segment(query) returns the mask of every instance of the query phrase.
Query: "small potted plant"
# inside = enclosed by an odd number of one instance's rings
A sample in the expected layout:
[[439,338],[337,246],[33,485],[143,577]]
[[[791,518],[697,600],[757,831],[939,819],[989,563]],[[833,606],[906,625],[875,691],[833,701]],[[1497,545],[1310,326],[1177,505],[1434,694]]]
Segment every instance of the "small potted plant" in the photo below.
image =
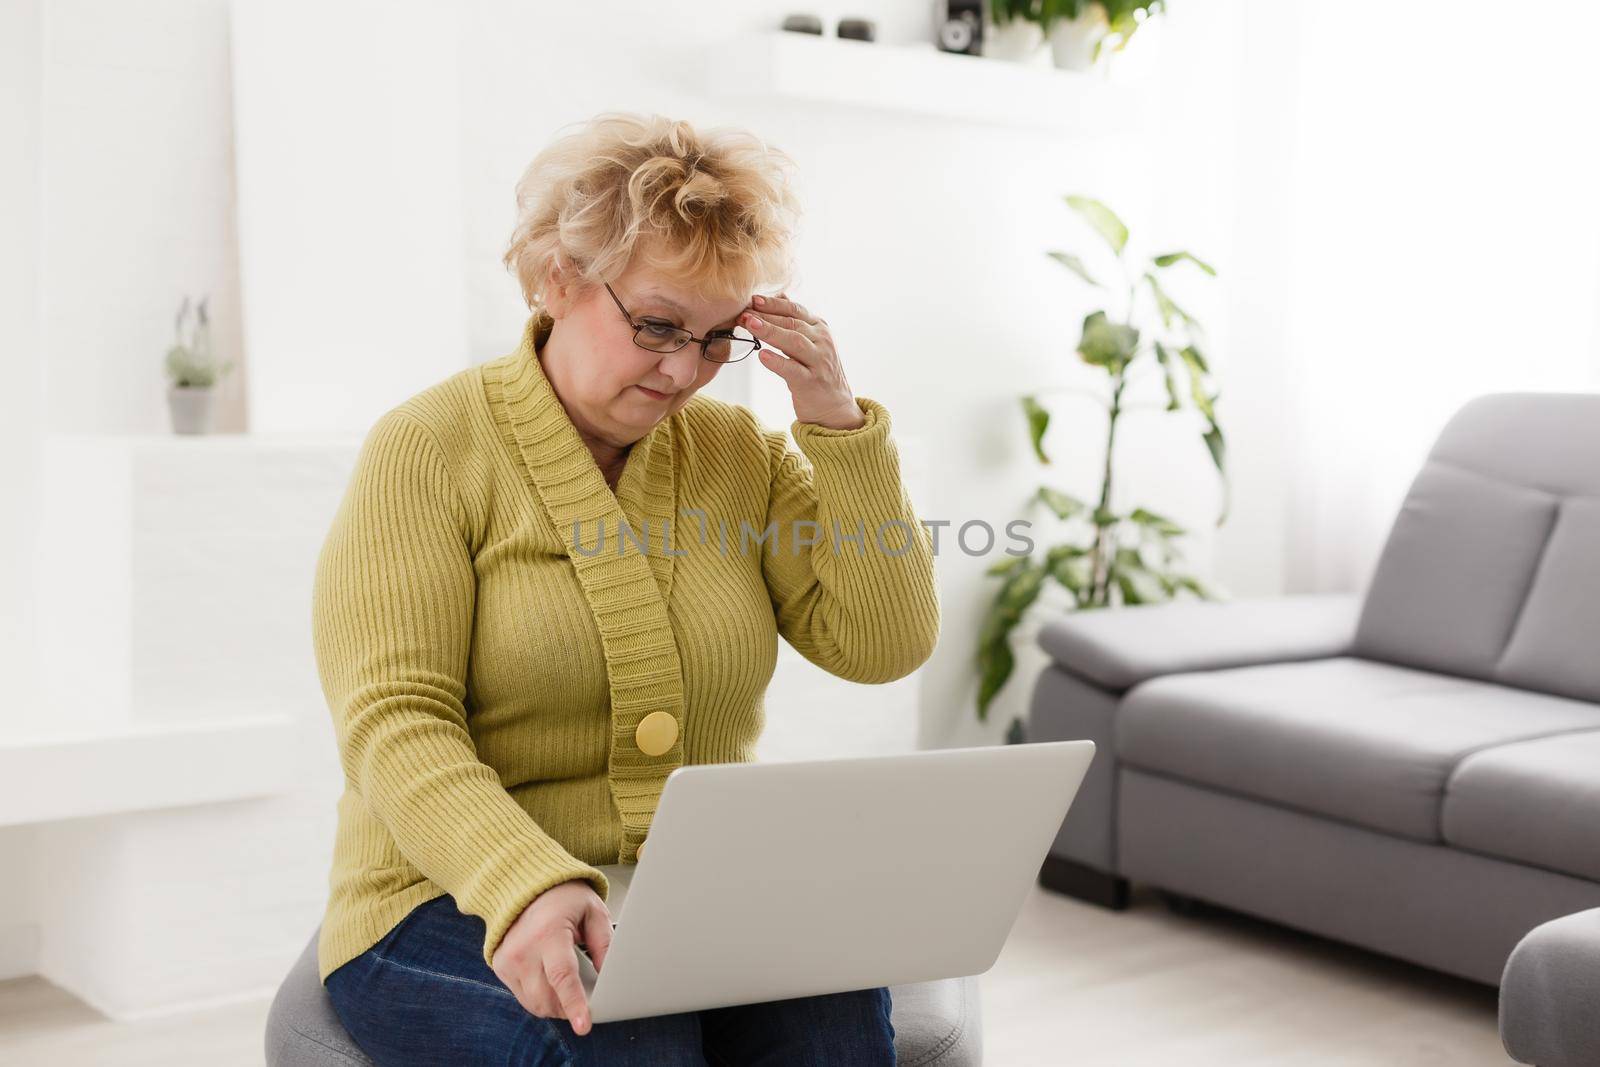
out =
[[1015,62],[1025,62],[1038,53],[1044,42],[1044,27],[1041,20],[1040,0],[989,0],[987,7],[989,15],[983,38],[983,56]]
[[1125,47],[1139,27],[1164,7],[1164,0],[1040,0],[1039,21],[1051,47],[1054,65],[1061,69],[1082,71],[1091,69],[1108,47],[1112,51],[1119,51]]
[[185,325],[191,311],[191,301],[186,295],[175,318],[175,338],[165,357],[165,369],[169,378],[168,401],[173,430],[179,434],[204,434],[210,431],[214,416],[215,385],[233,366],[232,360],[218,364],[212,354],[206,296],[194,308],[195,322],[185,339]]

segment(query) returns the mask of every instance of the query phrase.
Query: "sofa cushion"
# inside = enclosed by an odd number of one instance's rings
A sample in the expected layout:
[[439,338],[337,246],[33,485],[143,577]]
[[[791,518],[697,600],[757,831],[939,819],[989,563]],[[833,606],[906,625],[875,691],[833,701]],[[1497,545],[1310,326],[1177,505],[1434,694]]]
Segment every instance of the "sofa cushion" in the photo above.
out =
[[1116,748],[1120,760],[1145,770],[1424,841],[1440,841],[1440,807],[1446,781],[1465,755],[1486,747],[1582,728],[1600,729],[1600,705],[1350,657],[1158,677],[1129,690],[1117,715]]
[[1496,668],[1496,678],[1504,683],[1600,702],[1600,656],[1595,655],[1595,635],[1600,633],[1600,497],[1569,497],[1562,500],[1528,596],[1522,608],[1509,643]]
[[1372,577],[1353,646],[1354,655],[1587,699],[1600,699],[1600,659],[1586,654],[1581,642],[1600,616],[1600,579],[1595,534],[1600,522],[1600,395],[1555,393],[1507,393],[1482,396],[1464,405],[1441,431],[1398,514]]
[[1064,671],[1116,693],[1160,675],[1282,661],[1324,658],[1349,654],[1361,601],[1355,594],[1305,594],[1222,602],[1181,600],[1158,604],[1126,606],[1113,611],[1076,611],[1048,621],[1039,631],[1038,643]]
[[1470,677],[1490,678],[1511,634],[1553,524],[1560,497],[1430,460],[1416,477],[1394,523],[1371,580],[1352,648],[1357,655]]
[[1600,730],[1557,735],[1479,750],[1463,758],[1448,781],[1443,807],[1443,837],[1453,846],[1600,881]]

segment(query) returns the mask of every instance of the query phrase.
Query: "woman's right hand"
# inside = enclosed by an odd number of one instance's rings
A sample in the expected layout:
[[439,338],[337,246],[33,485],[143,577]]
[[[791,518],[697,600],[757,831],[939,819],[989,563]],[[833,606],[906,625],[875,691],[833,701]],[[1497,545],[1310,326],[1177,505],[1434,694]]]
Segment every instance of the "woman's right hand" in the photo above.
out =
[[576,1034],[586,1034],[590,1028],[587,1002],[579,972],[576,945],[585,944],[597,973],[602,966],[612,935],[611,917],[605,903],[586,880],[577,879],[560,883],[537,896],[513,922],[492,957],[492,969],[528,1012],[541,1018],[567,1018]]

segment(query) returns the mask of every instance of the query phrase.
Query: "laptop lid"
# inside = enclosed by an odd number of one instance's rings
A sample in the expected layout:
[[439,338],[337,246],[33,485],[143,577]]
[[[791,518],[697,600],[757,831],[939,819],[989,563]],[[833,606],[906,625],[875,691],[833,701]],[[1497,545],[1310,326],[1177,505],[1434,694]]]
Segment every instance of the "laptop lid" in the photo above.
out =
[[993,966],[1093,756],[1094,744],[1085,740],[922,751],[898,755],[771,763],[728,763],[682,766],[669,775],[653,819],[646,852],[627,881],[625,919],[620,915],[601,975],[579,954],[594,1023],[981,973]]

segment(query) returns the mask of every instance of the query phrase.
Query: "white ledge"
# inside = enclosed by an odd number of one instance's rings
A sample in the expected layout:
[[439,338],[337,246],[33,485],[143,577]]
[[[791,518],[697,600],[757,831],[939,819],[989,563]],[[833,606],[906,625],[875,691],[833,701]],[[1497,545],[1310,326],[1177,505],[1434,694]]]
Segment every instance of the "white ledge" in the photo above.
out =
[[288,716],[257,716],[212,721],[106,725],[61,732],[0,735],[0,827],[73,818],[207,804],[272,795],[290,786],[295,727]]
[[805,101],[925,115],[1065,133],[1113,132],[1142,122],[1146,94],[1140,89],[1106,80],[1102,73],[1066,71],[1049,66],[942,52],[932,44],[882,44],[783,31],[770,31],[723,40],[708,50],[704,63],[708,90],[715,95]]

